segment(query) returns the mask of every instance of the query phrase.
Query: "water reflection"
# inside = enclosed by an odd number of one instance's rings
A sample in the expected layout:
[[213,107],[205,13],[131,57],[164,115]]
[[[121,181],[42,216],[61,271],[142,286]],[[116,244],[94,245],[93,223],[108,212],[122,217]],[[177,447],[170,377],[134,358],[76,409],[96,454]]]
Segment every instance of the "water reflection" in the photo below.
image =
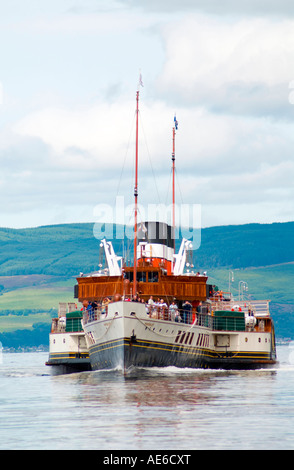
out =
[[[233,389],[241,394],[243,400],[250,394],[255,394],[257,381],[262,388],[264,380],[269,388],[270,379],[275,379],[278,370],[234,371],[213,371],[178,369],[174,368],[156,369],[145,369],[135,368],[127,376],[116,370],[85,372],[63,376],[54,377],[58,385],[75,385],[72,390],[79,393],[79,399],[83,401],[92,402],[98,405],[110,405],[114,403],[119,407],[133,405],[139,407],[174,409],[184,406],[192,409],[196,406],[208,405],[212,400],[220,400],[222,388],[225,395]],[[240,387],[235,386],[239,383]]]
[[[294,366],[289,360],[290,349],[286,348],[280,353],[280,365],[274,369],[247,371],[196,370],[171,368],[133,369],[125,377],[121,370],[84,372],[57,376],[44,376],[43,362],[38,355],[33,356],[23,355],[7,357],[0,370],[5,388],[1,387],[3,400],[2,409],[2,446],[30,448],[99,449],[253,449],[294,447]],[[37,360],[41,366],[36,367]]]
[[64,386],[68,393],[62,393],[63,399],[69,406],[79,404],[79,409],[83,417],[83,432],[81,436],[80,446],[89,448],[89,442],[83,443],[83,435],[95,435],[95,448],[130,449],[153,449],[246,448],[254,435],[267,433],[270,439],[271,425],[264,431],[265,421],[269,409],[274,409],[277,399],[276,393],[278,369],[269,370],[239,371],[178,369],[172,368],[134,368],[125,376],[121,370],[93,371],[52,378],[55,386],[62,390]]

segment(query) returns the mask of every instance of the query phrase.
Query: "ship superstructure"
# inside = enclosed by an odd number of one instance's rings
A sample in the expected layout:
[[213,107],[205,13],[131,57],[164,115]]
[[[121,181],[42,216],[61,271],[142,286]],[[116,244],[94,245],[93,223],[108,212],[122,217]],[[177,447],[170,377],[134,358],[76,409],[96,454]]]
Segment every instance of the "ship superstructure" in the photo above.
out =
[[[165,366],[219,368],[251,368],[271,366],[276,360],[274,327],[269,311],[269,301],[234,301],[229,293],[214,291],[213,286],[207,284],[207,276],[194,272],[168,273],[169,257],[155,257],[156,250],[162,255],[168,244],[164,245],[162,239],[151,238],[147,251],[145,245],[138,244],[137,276],[136,293],[134,291],[133,268],[124,267],[119,275],[78,277],[78,297],[80,302],[96,303],[97,307],[90,312],[85,310],[82,322],[85,333],[92,368],[97,369],[121,367],[125,370],[132,366]],[[183,267],[185,254],[180,252],[176,262]],[[164,228],[159,223],[145,223],[146,227]],[[172,227],[166,227],[167,232]]]

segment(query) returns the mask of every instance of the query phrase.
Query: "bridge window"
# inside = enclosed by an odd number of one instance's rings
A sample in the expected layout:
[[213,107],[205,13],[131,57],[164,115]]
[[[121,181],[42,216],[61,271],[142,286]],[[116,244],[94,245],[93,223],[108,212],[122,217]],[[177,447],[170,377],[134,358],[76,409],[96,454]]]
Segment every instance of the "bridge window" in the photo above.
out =
[[[140,282],[146,282],[146,272],[137,272],[137,281]],[[133,271],[130,271],[125,273],[125,279],[127,279],[131,282],[133,282]]]
[[158,282],[158,272],[154,272],[150,271],[148,274],[148,282]]
[[140,282],[146,282],[146,272],[137,272],[137,281]]

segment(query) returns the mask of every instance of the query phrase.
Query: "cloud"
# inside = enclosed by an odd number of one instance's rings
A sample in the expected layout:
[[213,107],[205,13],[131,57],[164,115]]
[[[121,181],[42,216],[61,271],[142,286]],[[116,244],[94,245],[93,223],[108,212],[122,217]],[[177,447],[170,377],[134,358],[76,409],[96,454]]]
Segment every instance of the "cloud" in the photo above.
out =
[[[126,203],[132,202],[134,168],[135,128],[135,103],[124,99],[112,103],[100,103],[80,109],[49,108],[31,114],[17,123],[6,144],[6,148],[1,150],[2,161],[9,155],[14,155],[14,166],[19,170],[14,174],[15,182],[26,202],[26,208],[36,208],[41,201],[45,205],[49,203],[67,207],[82,205],[94,208],[100,202],[113,204],[118,193],[126,197]],[[202,107],[180,108],[177,112],[179,127],[176,138],[176,163],[178,182],[177,201],[206,206],[214,204],[215,210],[220,205],[252,204],[281,203],[293,196],[294,165],[292,155],[294,139],[291,126],[259,118],[252,119],[225,115],[216,115]],[[143,99],[140,107],[139,148],[139,201],[144,204],[160,202],[168,203],[172,198],[168,194],[171,164],[173,109],[164,103],[159,101],[144,103]],[[19,202],[12,197],[11,204]]]
[[0,160],[2,171],[0,179],[0,213],[3,219],[17,225],[93,220],[94,208],[99,203],[114,204],[117,193],[125,195],[127,205],[133,201],[135,142],[135,96],[139,67],[143,74],[144,88],[140,89],[139,166],[139,199],[142,204],[159,202],[168,203],[171,199],[171,162],[173,118],[175,111],[180,124],[176,137],[177,202],[202,204],[203,223],[207,225],[293,219],[293,107],[290,103],[291,83],[294,79],[292,65],[294,42],[293,6],[288,2],[245,2],[192,0],[144,2],[140,5],[129,0],[74,2],[63,0],[59,3],[53,0],[41,10],[37,1],[30,1],[30,12],[21,5],[15,19],[12,7],[7,6],[8,15],[3,15],[8,24],[1,29],[1,41],[9,46],[6,53],[2,52],[4,101],[3,125],[0,130]]
[[148,28],[154,23],[154,14],[145,15],[139,13],[134,9],[126,8],[122,5],[113,1],[101,2],[92,1],[87,4],[84,2],[78,2],[74,5],[70,2],[63,1],[59,2],[49,2],[41,8],[39,2],[30,1],[30,5],[29,9],[23,2],[17,0],[9,2],[13,5],[6,5],[1,17],[3,24],[3,29],[12,30],[16,32],[36,34],[43,36],[48,34],[75,35],[82,35],[98,37],[103,37],[108,36],[108,39],[119,34],[126,34]]
[[189,18],[184,18],[165,27],[163,33],[167,58],[163,71],[158,80],[158,91],[180,103],[203,105],[216,112],[250,115],[269,115],[275,117],[283,116],[292,119],[293,110],[289,105],[288,97],[289,93],[288,87],[293,75],[292,61],[294,46],[294,20],[275,21],[270,19],[240,19],[235,21],[218,19],[200,15],[195,15]]
[[130,110],[134,111],[134,107],[117,104],[101,103],[97,105],[80,108],[46,108],[28,115],[14,126],[14,131],[20,135],[33,137],[41,139],[52,151],[53,165],[57,168],[64,169],[68,168],[75,169],[83,169],[89,171],[94,168],[100,168],[103,161],[107,166],[114,166],[119,163],[129,132],[129,123],[132,117]]
[[[278,2],[275,0],[247,0],[243,2],[232,0],[224,0],[221,2],[218,0],[181,0],[181,3],[177,0],[149,0],[148,2],[144,2],[141,7],[149,11],[168,12],[183,12],[200,11],[211,14],[218,15],[235,15],[266,16],[270,15],[279,16],[289,16],[294,15],[294,6],[292,0],[281,0]],[[120,3],[129,7],[136,7],[137,3],[136,0],[120,0]]]

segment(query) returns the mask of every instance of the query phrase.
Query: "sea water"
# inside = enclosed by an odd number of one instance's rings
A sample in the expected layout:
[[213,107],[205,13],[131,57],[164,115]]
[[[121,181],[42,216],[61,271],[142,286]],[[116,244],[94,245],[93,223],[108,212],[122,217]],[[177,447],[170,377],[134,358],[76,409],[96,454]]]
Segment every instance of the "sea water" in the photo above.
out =
[[147,450],[230,449],[294,449],[294,348],[291,344],[278,347],[279,364],[271,369],[250,371],[196,370],[170,368],[134,369],[124,376],[121,370],[83,372],[64,375],[54,375],[51,367],[44,365],[49,355],[43,352],[35,353],[3,353],[0,365],[0,449],[14,450],[18,449],[111,450]]

